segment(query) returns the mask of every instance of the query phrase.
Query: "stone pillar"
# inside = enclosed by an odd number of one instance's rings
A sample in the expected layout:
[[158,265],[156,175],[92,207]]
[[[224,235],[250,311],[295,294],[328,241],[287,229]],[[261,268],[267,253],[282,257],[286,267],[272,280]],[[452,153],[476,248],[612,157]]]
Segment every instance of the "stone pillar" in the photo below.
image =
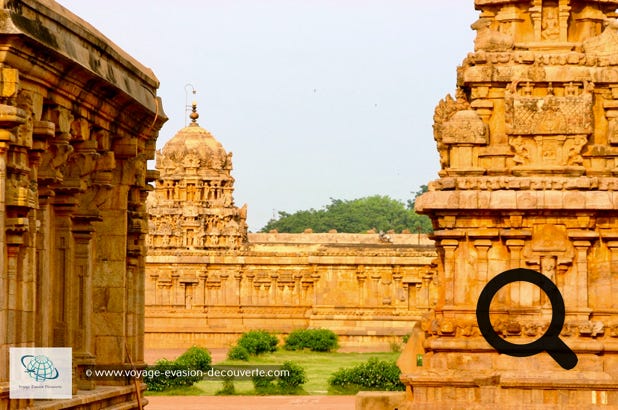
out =
[[[395,306],[400,306],[405,300],[405,295],[403,289],[402,280],[403,276],[400,271],[400,266],[393,266],[393,276],[392,274],[393,281],[392,296],[394,301]],[[414,305],[418,307],[418,302]]]
[[248,281],[247,288],[247,300],[246,304],[249,305],[253,305],[257,304],[257,301],[254,293],[254,282],[255,274],[251,271],[250,271],[246,273],[246,277]]
[[454,280],[456,263],[455,256],[455,252],[460,242],[456,239],[442,239],[440,243],[444,249],[444,271],[442,280],[444,288],[443,300],[442,302],[446,308],[449,306],[453,306],[455,302]]
[[364,265],[359,265],[357,268],[357,277],[359,292],[359,307],[365,307],[367,300],[367,281],[366,283],[367,276],[365,273],[365,269]]
[[[588,295],[589,290],[588,286],[589,282],[589,252],[593,243],[598,237],[598,233],[593,231],[579,229],[581,230],[573,230],[568,233],[569,238],[571,239],[575,250],[574,266],[576,274],[571,280],[573,293],[569,298],[570,302],[565,302],[571,313],[580,319],[587,319],[592,311],[589,304]],[[565,276],[565,282],[571,279]]]
[[242,284],[244,271],[242,267],[235,271],[234,273],[235,285],[235,289],[234,293],[236,293],[237,297],[237,301],[234,301],[237,306],[240,307],[243,305],[242,301],[242,297],[244,293]]
[[611,240],[607,241],[606,244],[610,252],[609,271],[608,280],[609,278],[609,285],[610,291],[606,294],[608,298],[613,298],[611,299],[615,302],[611,303],[612,307],[618,307],[618,301],[612,295],[618,295],[618,239],[618,233]]
[[560,42],[566,43],[568,40],[568,19],[569,21],[571,7],[569,6],[570,0],[559,0],[558,15],[560,30],[560,36],[559,38]]
[[370,306],[381,306],[380,293],[379,288],[381,280],[381,276],[379,272],[370,272],[371,283],[370,286]]
[[538,42],[541,40],[542,24],[542,0],[533,0],[533,7],[530,7],[529,11],[531,20],[532,20],[534,33],[534,40]]
[[[523,239],[507,239],[506,244],[510,254],[510,269],[522,267],[522,257],[521,253],[525,243]],[[520,297],[522,282],[517,282],[510,285],[511,291],[509,296],[508,294],[509,299],[501,298],[498,295],[498,301],[504,303],[509,303],[512,301],[520,301]]]
[[292,300],[294,305],[303,306],[304,302],[303,303],[303,299],[302,280],[303,276],[302,272],[296,272],[293,274],[294,284],[294,296]]
[[492,241],[489,239],[477,239],[473,242],[477,252],[477,263],[478,269],[477,278],[474,290],[475,294],[480,294],[483,288],[489,279],[488,272],[488,252],[492,245]]
[[91,329],[87,324],[92,322],[93,301],[91,262],[90,255],[92,254],[91,241],[94,229],[88,219],[75,218],[72,227],[74,245],[72,278],[66,283],[70,288],[70,303],[71,307],[70,318],[71,345],[73,349],[73,361],[77,368],[77,378],[76,383],[79,390],[89,390],[94,388],[94,381],[85,377],[84,371],[96,364],[96,358],[93,351],[93,343]]

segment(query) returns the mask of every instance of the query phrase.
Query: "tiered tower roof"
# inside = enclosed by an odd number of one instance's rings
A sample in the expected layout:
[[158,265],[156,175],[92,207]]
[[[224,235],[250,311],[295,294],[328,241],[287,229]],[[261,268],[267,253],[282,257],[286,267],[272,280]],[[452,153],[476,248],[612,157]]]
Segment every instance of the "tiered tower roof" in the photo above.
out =
[[190,117],[192,121],[188,126],[180,130],[156,155],[156,167],[160,173],[155,189],[149,196],[147,205],[150,216],[149,233],[149,248],[215,249],[235,249],[245,242],[247,230],[246,221],[246,206],[239,208],[234,205],[233,192],[234,179],[231,175],[232,165],[232,152],[228,153],[209,131],[199,126],[197,108],[195,102]]

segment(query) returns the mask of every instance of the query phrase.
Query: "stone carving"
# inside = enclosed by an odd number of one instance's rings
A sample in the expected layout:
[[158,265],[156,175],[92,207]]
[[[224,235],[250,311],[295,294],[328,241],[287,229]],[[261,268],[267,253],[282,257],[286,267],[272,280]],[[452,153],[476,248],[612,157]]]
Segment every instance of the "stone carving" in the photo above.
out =
[[520,81],[514,81],[508,88],[505,96],[506,110],[506,121],[507,133],[516,135],[590,134],[592,130],[592,95],[590,91],[594,85],[586,81],[580,85],[571,82],[564,85],[564,96],[556,96],[551,82],[546,89],[546,95],[542,97],[532,96],[534,86],[525,82],[523,87],[519,88]]
[[[440,156],[440,160],[443,169],[448,167],[450,163],[448,148],[445,144],[443,132],[444,125],[454,116],[456,112],[466,110],[470,107],[462,90],[458,90],[456,101],[449,93],[436,107],[434,113],[434,119],[433,132],[434,136]],[[477,138],[474,131],[469,132],[471,138],[475,139]],[[470,128],[475,129],[477,125],[473,120]]]
[[559,135],[560,136],[542,137],[517,136],[509,138],[509,143],[513,149],[514,153],[513,161],[519,165],[535,165],[543,167],[554,166],[580,166],[584,163],[581,154],[583,147],[587,144],[588,140],[584,135],[569,136]]
[[[588,136],[592,131],[592,84],[585,82],[579,85],[573,82],[565,83],[562,88],[562,96],[556,96],[551,82],[545,90],[546,96],[537,96],[534,85],[529,82],[522,83],[513,81],[505,94],[506,106],[506,130],[509,135],[509,142],[514,154],[513,160],[516,165],[548,169],[558,167],[581,167],[583,163],[582,150],[588,142]],[[583,172],[583,167],[579,172]]]
[[185,168],[198,168],[200,165],[200,159],[197,155],[193,153],[189,153],[184,159],[183,164]]
[[512,146],[515,153],[513,160],[516,164],[521,164],[526,165],[530,163],[530,152],[534,147],[534,143],[528,140],[524,140],[520,135],[516,137],[511,139],[509,144]]
[[618,118],[614,117],[610,118],[608,118],[608,122],[607,139],[610,144],[614,145],[618,144]]
[[492,20],[488,18],[482,17],[470,26],[472,29],[477,31],[477,35],[474,41],[474,47],[475,51],[484,50],[482,51],[499,52],[507,51],[513,49],[514,45],[513,37],[510,35],[502,33],[499,31],[491,29]]
[[442,124],[442,142],[445,144],[486,144],[488,131],[486,126],[477,113],[473,110],[465,110],[456,112],[447,122]]
[[608,56],[615,55],[618,51],[618,21],[614,19],[605,21],[605,28],[600,35],[588,39],[583,42],[583,49],[585,53],[603,56]]
[[62,182],[64,178],[62,172],[63,167],[74,149],[69,143],[70,135],[66,133],[61,133],[53,140],[51,142],[48,149],[43,153],[41,167],[39,173],[39,179],[46,183],[58,182]]
[[542,13],[541,34],[543,40],[559,40],[560,32],[560,27],[558,15],[558,7],[543,7]]
[[451,177],[446,177],[442,179],[431,182],[429,186],[434,190],[445,190],[466,189],[486,191],[506,189],[517,190],[567,190],[590,189],[602,191],[611,191],[618,190],[618,178],[605,178],[601,179],[594,177],[590,178],[572,179],[563,177],[533,176],[523,178],[519,177],[493,176],[486,176],[482,177],[461,177],[456,179]]
[[570,166],[573,165],[583,165],[583,157],[580,155],[583,147],[587,144],[588,140],[585,136],[577,135],[572,138],[567,138],[564,144],[564,149],[566,152],[566,162],[564,165]]

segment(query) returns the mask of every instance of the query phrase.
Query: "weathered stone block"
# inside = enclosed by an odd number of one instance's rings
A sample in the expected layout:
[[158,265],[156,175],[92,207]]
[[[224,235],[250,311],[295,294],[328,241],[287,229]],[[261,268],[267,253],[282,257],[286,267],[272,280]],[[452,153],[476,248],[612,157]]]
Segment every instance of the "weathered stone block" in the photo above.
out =
[[93,330],[95,334],[103,336],[120,336],[124,334],[124,317],[122,311],[118,313],[100,312],[93,314]]
[[586,203],[586,196],[584,193],[577,191],[564,191],[563,205],[565,209],[585,209],[587,204]]
[[611,195],[608,191],[587,191],[586,194],[586,208],[591,209],[613,209],[613,203]]
[[97,363],[102,365],[109,363],[113,364],[124,363],[125,358],[124,355],[124,343],[122,337],[118,336],[95,336],[95,355],[97,358]]
[[355,409],[358,410],[393,410],[398,408],[405,401],[405,392],[400,392],[362,391],[356,394]]
[[491,191],[490,204],[491,209],[510,209],[516,207],[517,201],[517,197],[516,192],[512,191],[498,190],[500,191]]

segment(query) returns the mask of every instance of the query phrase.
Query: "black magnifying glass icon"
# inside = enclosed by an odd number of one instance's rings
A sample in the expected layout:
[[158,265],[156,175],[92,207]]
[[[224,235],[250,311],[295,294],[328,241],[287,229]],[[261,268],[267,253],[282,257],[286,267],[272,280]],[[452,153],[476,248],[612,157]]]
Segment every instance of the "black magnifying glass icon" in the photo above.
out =
[[[578,359],[574,352],[559,338],[565,319],[565,307],[563,298],[555,284],[543,274],[533,270],[522,268],[517,268],[502,272],[490,280],[483,289],[479,297],[476,310],[477,322],[482,335],[492,347],[502,354],[518,357],[527,357],[546,351],[562,367],[568,370],[573,368],[577,363]],[[510,283],[519,281],[528,282],[539,286],[546,294],[551,302],[552,310],[552,318],[549,326],[545,333],[540,338],[533,342],[525,344],[514,344],[503,339],[494,330],[490,320],[489,310],[492,299],[501,288]]]

